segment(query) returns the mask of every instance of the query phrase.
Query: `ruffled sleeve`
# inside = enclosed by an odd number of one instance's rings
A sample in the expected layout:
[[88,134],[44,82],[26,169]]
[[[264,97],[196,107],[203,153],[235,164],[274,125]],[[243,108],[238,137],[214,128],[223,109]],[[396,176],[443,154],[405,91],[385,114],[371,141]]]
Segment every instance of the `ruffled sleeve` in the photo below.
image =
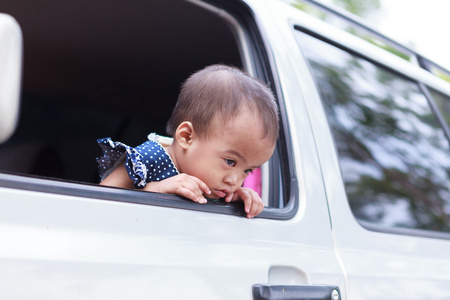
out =
[[170,157],[162,146],[156,140],[149,140],[134,148],[120,142],[114,142],[109,138],[103,138],[97,140],[103,152],[102,156],[97,158],[99,174],[102,180],[108,176],[113,171],[122,163],[124,163],[129,176],[133,181],[134,188],[143,188],[149,182],[162,180],[179,174]]

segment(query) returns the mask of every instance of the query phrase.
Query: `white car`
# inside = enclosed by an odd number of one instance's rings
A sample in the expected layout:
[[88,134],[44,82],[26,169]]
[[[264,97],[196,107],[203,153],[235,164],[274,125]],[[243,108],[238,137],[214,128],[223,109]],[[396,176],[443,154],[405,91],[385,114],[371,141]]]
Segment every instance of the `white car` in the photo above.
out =
[[[8,0],[0,2],[0,177],[0,299],[397,299],[449,299],[450,269],[450,93],[449,72],[419,54],[372,30],[357,18],[310,0],[298,0],[295,6],[283,0],[206,0],[66,1]],[[110,136],[133,146],[142,143],[150,132],[164,133],[165,124],[176,101],[181,82],[192,72],[214,63],[237,65],[270,85],[279,102],[281,121],[280,137],[273,158],[262,168],[262,195],[266,208],[256,219],[245,219],[241,204],[213,200],[202,206],[178,196],[99,186],[95,160],[101,153],[95,139]]]

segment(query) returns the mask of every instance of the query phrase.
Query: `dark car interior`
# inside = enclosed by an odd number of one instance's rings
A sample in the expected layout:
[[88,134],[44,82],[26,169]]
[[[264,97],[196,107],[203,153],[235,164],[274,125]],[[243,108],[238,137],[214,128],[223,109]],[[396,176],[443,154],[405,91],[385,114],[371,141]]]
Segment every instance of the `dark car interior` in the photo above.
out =
[[222,18],[207,10],[185,1],[166,0],[162,1],[137,0],[133,1],[79,0],[58,1],[54,0],[3,0],[0,4],[0,12],[9,14],[16,18],[23,31],[24,54],[20,120],[15,134],[5,143],[0,146],[0,172],[34,175],[91,183],[99,182],[95,158],[102,154],[96,140],[102,137],[110,137],[133,146],[142,143],[151,131],[165,136],[165,125],[175,104],[181,83],[193,72],[210,64],[221,63],[243,67],[236,40],[230,27]]

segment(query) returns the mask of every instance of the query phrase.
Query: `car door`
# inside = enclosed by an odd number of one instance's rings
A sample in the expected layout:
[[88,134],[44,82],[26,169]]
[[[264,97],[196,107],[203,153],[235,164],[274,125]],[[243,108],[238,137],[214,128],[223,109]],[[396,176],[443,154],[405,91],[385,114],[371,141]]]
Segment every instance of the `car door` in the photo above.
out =
[[[448,112],[445,108],[448,104],[449,84],[414,65],[369,43],[329,26],[315,27],[314,31],[308,30],[303,20],[296,20],[293,32],[312,73],[315,86],[319,93],[309,100],[323,103],[323,112],[316,111],[313,123],[324,179],[337,251],[347,275],[347,297],[354,299],[444,299],[448,297],[450,250],[448,219],[449,182],[448,171],[449,167]],[[327,124],[318,121],[324,116],[327,120]],[[391,46],[383,47],[394,52]]]
[[206,205],[200,205],[175,196],[104,187],[89,183],[7,172],[0,173],[0,280],[1,284],[0,299],[96,299],[100,298],[117,299],[131,298],[136,299],[269,299],[263,291],[270,291],[275,299],[282,299],[286,294],[318,299],[332,295],[338,300],[338,289],[344,298],[346,293],[344,276],[335,251],[325,191],[322,181],[319,162],[312,133],[298,84],[286,80],[296,71],[278,55],[272,56],[272,44],[278,42],[278,38],[268,33],[273,21],[265,2],[249,1],[245,6],[240,2],[218,1],[201,7],[222,9],[221,16],[232,17],[244,54],[245,66],[249,72],[269,82],[278,98],[283,129],[274,156],[269,163],[265,191],[267,206],[259,217],[250,220],[243,217],[242,205],[210,200]]

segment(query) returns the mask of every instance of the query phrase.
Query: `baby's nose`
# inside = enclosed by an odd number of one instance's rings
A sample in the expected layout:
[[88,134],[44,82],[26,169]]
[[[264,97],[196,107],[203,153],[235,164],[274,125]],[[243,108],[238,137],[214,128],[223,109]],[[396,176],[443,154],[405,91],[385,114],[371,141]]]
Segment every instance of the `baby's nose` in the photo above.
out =
[[237,184],[238,178],[237,174],[231,173],[233,174],[229,174],[224,178],[224,182],[230,185],[231,186],[235,186]]

